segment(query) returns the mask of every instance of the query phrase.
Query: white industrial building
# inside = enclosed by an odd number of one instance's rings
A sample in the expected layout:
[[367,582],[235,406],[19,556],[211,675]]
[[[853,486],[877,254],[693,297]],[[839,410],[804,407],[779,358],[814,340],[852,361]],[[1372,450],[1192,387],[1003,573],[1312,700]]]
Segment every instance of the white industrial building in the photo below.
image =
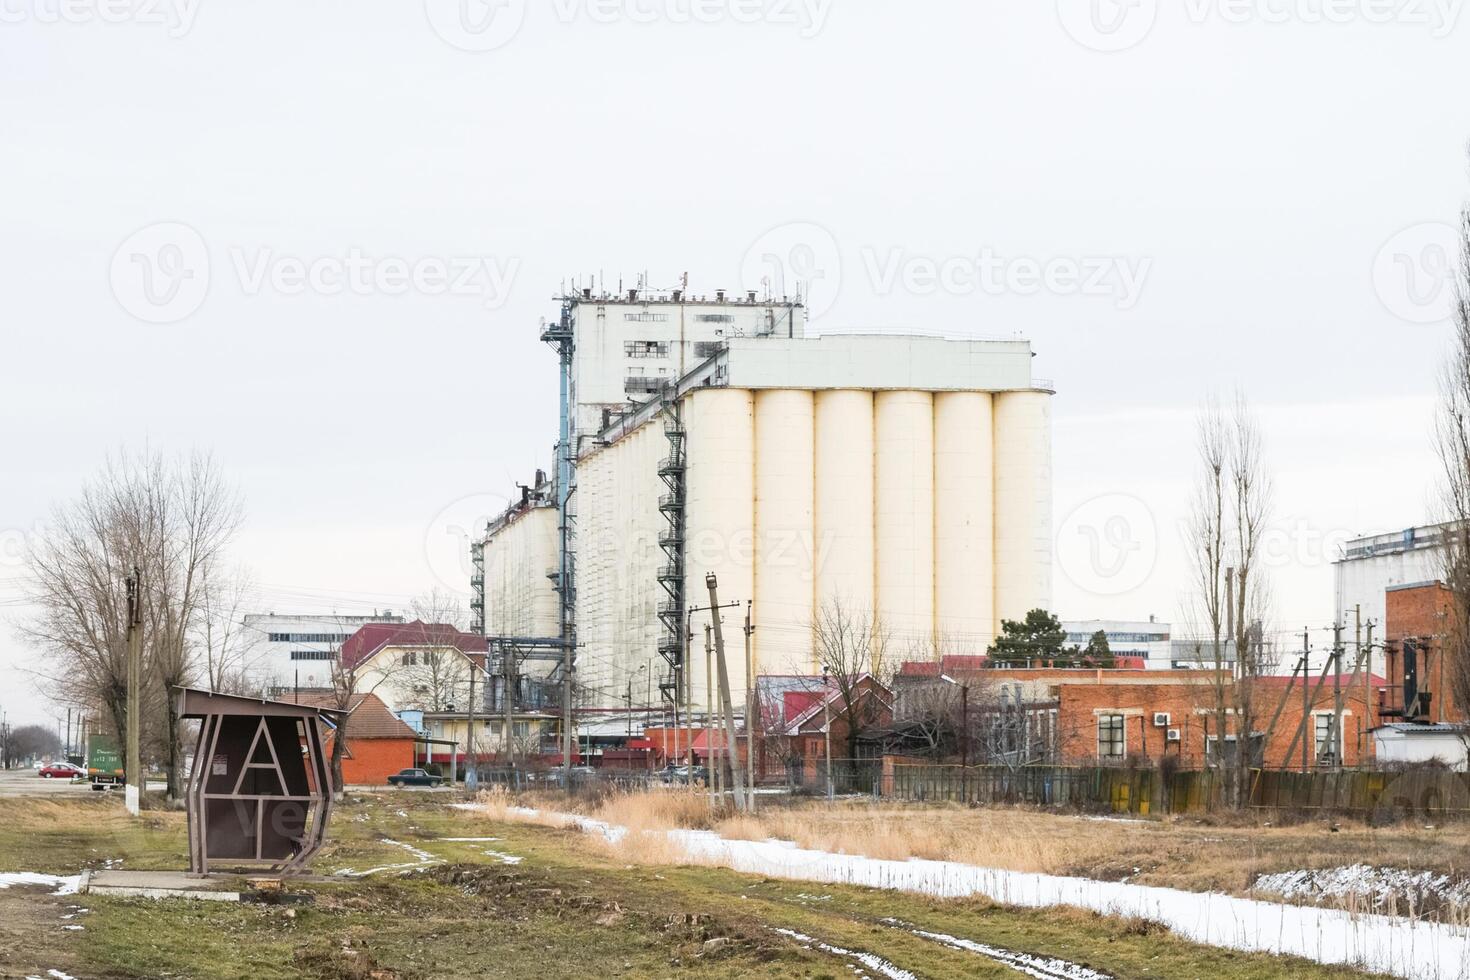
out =
[[386,611],[369,615],[305,615],[247,614],[242,619],[244,638],[241,662],[245,681],[253,691],[292,687],[315,688],[329,686],[331,682],[331,665],[344,642],[363,625],[370,623],[404,623],[405,617]]
[[1173,662],[1170,624],[1158,622],[1152,618],[1145,622],[1099,620],[1062,622],[1062,626],[1066,633],[1066,645],[1085,648],[1093,635],[1100,631],[1107,636],[1110,651],[1114,656],[1141,660],[1144,669],[1173,669]]
[[1032,350],[1024,340],[954,340],[908,335],[804,335],[804,312],[799,301],[692,297],[677,292],[665,296],[573,294],[564,298],[562,318],[542,334],[562,354],[562,448],[553,480],[491,523],[482,546],[483,577],[477,589],[487,635],[556,637],[564,616],[576,643],[576,684],[591,707],[622,707],[655,676],[666,696],[673,691],[671,663],[688,661],[684,681],[696,714],[706,710],[705,627],[706,573],[716,575],[724,616],[732,692],[738,704],[746,686],[741,625],[750,609],[753,674],[807,674],[820,670],[812,638],[813,620],[833,606],[878,625],[895,657],[928,658],[943,652],[984,653],[1004,618],[1018,619],[1051,601],[1051,389],[1032,378]]
[[1376,623],[1381,633],[1386,621],[1386,591],[1395,587],[1439,581],[1444,577],[1441,526],[1421,526],[1393,532],[1357,538],[1345,543],[1341,556],[1334,564],[1335,604],[1332,621],[1352,624],[1357,607],[1361,607],[1362,623]]

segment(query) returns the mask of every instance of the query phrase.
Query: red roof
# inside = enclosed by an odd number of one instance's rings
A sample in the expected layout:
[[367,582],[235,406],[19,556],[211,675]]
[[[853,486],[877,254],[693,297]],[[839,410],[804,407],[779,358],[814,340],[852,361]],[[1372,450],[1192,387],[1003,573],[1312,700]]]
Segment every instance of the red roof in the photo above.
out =
[[903,677],[937,677],[943,674],[953,674],[957,672],[973,672],[986,669],[990,658],[984,655],[945,655],[938,661],[907,661],[902,664],[898,672]]
[[[374,694],[353,694],[348,703],[347,742],[362,739],[418,739],[418,733],[392,713],[384,702]],[[288,702],[320,708],[336,709],[339,703],[333,694],[303,694],[288,697]]]
[[341,649],[341,657],[345,668],[354,668],[387,647],[429,647],[454,648],[467,655],[487,653],[487,640],[483,636],[462,631],[452,625],[439,623],[429,624],[416,620],[409,623],[370,623],[364,625],[344,642]]

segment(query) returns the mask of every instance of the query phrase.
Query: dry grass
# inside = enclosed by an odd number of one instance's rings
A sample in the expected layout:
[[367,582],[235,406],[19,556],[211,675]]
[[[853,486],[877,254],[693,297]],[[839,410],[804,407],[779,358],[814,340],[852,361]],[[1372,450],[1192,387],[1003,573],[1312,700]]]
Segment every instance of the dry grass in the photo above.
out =
[[[729,839],[782,839],[806,848],[892,860],[923,858],[1017,871],[1071,875],[1176,888],[1247,895],[1259,875],[1286,870],[1335,867],[1357,863],[1447,874],[1454,878],[1470,876],[1470,824],[1371,826],[1313,819],[1288,825],[1251,815],[1151,820],[1113,820],[1008,808],[973,809],[952,805],[907,805],[866,801],[797,801],[769,806],[755,815],[713,812],[704,793],[673,791],[618,794],[584,804],[583,814],[629,830],[629,837],[611,848],[621,860],[649,864],[686,864],[691,859],[657,831],[675,828],[710,829]],[[557,825],[560,820],[545,810],[570,808],[564,797],[528,802],[542,811],[535,821]],[[510,816],[508,799],[481,794],[502,817]],[[1363,903],[1346,896],[1330,903],[1363,911]],[[1465,910],[1445,909],[1452,919]]]

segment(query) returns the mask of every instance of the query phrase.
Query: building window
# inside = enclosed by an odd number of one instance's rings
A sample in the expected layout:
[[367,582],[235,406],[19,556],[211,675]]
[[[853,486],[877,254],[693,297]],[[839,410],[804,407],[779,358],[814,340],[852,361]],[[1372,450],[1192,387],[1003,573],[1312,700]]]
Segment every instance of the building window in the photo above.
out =
[[520,739],[528,737],[530,733],[530,723],[526,721],[517,721],[513,723],[513,729],[514,737]]
[[625,321],[636,322],[662,322],[667,321],[668,317],[666,313],[645,312],[635,313],[625,313],[624,317]]
[[644,375],[633,375],[625,378],[625,394],[650,394],[659,391],[662,383],[658,378]]
[[694,319],[698,322],[707,322],[730,323],[734,322],[734,316],[729,314],[697,314]]
[[290,652],[290,660],[295,661],[330,661],[336,659],[336,654],[332,651],[308,650],[296,650]]
[[725,347],[724,342],[720,341],[697,341],[694,345],[694,357],[705,358],[713,356],[721,351]]
[[417,664],[417,651],[407,651],[401,654],[401,666],[413,666]]
[[646,340],[630,340],[624,342],[624,354],[630,358],[661,358],[669,356],[670,346],[669,342]]
[[1104,759],[1120,759],[1126,756],[1126,729],[1125,716],[1120,714],[1099,715],[1098,724],[1098,757]]
[[348,638],[348,634],[338,633],[268,633],[268,642],[313,643],[339,643],[344,641]]
[[1340,746],[1328,744],[1332,741],[1333,717],[1332,713],[1314,714],[1314,742],[1315,756],[1319,761],[1330,762],[1337,761],[1332,757],[1340,750]]

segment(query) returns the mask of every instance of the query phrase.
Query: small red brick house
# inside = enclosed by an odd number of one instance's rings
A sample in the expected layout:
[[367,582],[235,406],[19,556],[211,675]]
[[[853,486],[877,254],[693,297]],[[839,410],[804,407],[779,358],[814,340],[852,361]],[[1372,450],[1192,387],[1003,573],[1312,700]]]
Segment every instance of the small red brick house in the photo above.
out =
[[1433,723],[1463,724],[1470,720],[1464,708],[1456,704],[1443,656],[1443,639],[1452,610],[1452,593],[1443,583],[1434,582],[1391,587],[1386,590],[1385,648],[1381,654],[1386,682],[1379,701],[1386,722],[1403,721],[1407,652],[1412,652],[1415,676],[1411,689],[1420,695],[1420,720]]
[[[369,693],[352,695],[345,723],[346,737],[342,762],[342,778],[345,785],[386,786],[388,776],[415,765],[415,746],[419,736],[412,728],[395,716],[378,696]],[[337,703],[333,695],[301,694],[298,703],[325,708],[335,708]],[[337,731],[328,731],[324,750],[330,759]]]

